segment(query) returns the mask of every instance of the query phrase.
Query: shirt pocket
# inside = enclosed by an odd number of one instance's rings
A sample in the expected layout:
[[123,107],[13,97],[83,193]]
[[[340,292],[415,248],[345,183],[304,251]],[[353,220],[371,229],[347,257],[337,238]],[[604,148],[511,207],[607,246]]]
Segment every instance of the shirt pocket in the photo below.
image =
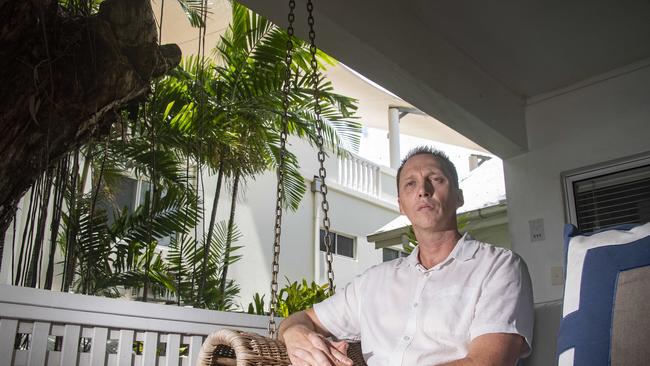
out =
[[478,294],[478,288],[462,286],[450,286],[437,290],[425,290],[422,296],[422,301],[423,305],[420,309],[421,313],[423,331],[425,334],[433,336],[442,334],[465,335],[469,335],[469,331],[472,320],[474,316]]

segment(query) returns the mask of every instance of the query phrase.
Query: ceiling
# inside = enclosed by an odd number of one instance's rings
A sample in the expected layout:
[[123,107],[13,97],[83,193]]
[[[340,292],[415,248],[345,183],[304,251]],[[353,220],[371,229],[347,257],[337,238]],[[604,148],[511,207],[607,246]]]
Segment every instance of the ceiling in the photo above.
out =
[[[647,63],[650,58],[650,0],[506,0],[498,1],[468,0],[442,1],[434,0],[368,1],[329,0],[315,3],[317,45],[332,56],[376,82],[411,104],[492,152],[505,158],[525,152],[527,148],[525,106],[539,98],[621,68],[640,63]],[[276,0],[242,0],[243,4],[285,27],[288,2]],[[296,0],[297,36],[304,36],[306,32],[305,0]]]
[[[327,77],[332,83],[336,92],[357,99],[358,110],[355,115],[364,126],[388,131],[388,106],[395,106],[413,108],[410,104],[380,87],[339,63],[334,66],[330,66],[326,71]],[[472,150],[485,152],[485,149],[443,123],[428,115],[408,114],[400,119],[400,133],[453,145],[464,147]],[[152,2],[156,16],[160,20],[160,5],[164,5],[164,12],[162,39],[162,43],[175,43],[179,45],[184,56],[198,54],[198,30],[190,26],[184,14],[176,2],[157,3]],[[207,22],[206,41],[207,55],[216,44],[231,20],[231,8],[228,0],[212,0],[209,7],[210,11]]]

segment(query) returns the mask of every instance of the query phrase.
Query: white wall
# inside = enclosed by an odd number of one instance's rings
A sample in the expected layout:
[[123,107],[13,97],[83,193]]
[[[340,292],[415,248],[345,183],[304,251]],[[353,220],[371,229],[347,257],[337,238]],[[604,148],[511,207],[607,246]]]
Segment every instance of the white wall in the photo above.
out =
[[[244,246],[238,252],[243,258],[229,269],[229,278],[233,278],[241,286],[240,302],[245,308],[255,292],[267,293],[265,300],[268,305],[270,289],[276,191],[276,177],[274,172],[266,172],[255,179],[247,181],[241,192],[237,208],[235,221],[244,236],[236,245]],[[382,261],[381,251],[374,249],[374,245],[366,241],[365,236],[375,231],[399,215],[396,198],[388,202],[381,202],[362,193],[358,193],[336,184],[338,163],[335,156],[329,156],[327,162],[328,199],[330,207],[331,230],[356,238],[357,248],[357,259],[351,259],[334,255],[335,284],[340,289],[355,276],[367,268]],[[279,283],[281,289],[286,283],[285,276],[291,281],[299,281],[304,278],[310,281],[315,280],[319,283],[325,283],[327,277],[315,278],[315,272],[325,270],[318,248],[318,233],[320,221],[320,193],[317,197],[309,188],[313,175],[317,174],[316,152],[307,143],[291,138],[287,148],[298,157],[303,175],[307,180],[307,192],[296,212],[285,210],[283,215]],[[209,224],[209,210],[212,206],[216,184],[216,176],[205,178],[205,194],[206,220]],[[226,188],[221,192],[217,221],[228,219],[230,204],[230,189]],[[392,191],[395,184],[394,179],[382,189]],[[389,197],[385,192],[382,196]]]
[[[641,69],[611,78],[531,104],[526,109],[527,128],[529,152],[504,161],[508,206],[509,224],[513,250],[521,254],[528,264],[533,281],[536,302],[562,298],[562,286],[551,286],[551,267],[563,265],[563,243],[562,234],[565,221],[560,172],[628,156],[650,150],[650,66]],[[546,240],[535,242],[530,241],[528,220],[544,218]]]
[[[327,199],[331,201],[330,217],[332,230],[355,239],[357,250],[356,259],[335,255],[333,262],[335,284],[339,290],[357,275],[371,266],[382,262],[382,251],[375,249],[374,243],[370,243],[366,240],[366,236],[376,231],[399,215],[398,206],[391,207],[367,200],[355,198],[353,192],[345,190],[331,189]],[[320,254],[318,283],[323,283],[327,282],[326,268],[324,259],[325,255]]]

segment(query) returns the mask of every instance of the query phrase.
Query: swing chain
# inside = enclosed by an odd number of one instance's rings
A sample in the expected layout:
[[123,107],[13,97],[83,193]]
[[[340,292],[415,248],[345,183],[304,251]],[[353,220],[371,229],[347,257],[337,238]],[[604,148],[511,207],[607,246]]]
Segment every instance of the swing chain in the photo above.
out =
[[290,93],[292,55],[293,49],[293,44],[292,39],[294,32],[293,23],[295,18],[294,14],[295,4],[295,0],[289,0],[289,6],[290,10],[288,15],[287,42],[286,46],[287,50],[285,58],[286,71],[285,72],[285,81],[283,87],[283,103],[282,130],[280,136],[280,142],[279,165],[277,171],[277,198],[276,203],[273,254],[272,273],[270,306],[270,315],[268,328],[269,338],[277,339],[277,326],[275,320],[277,309],[277,299],[278,287],[277,278],[279,270],[280,244],[281,234],[282,212],[284,197],[284,179],[286,148],[286,143],[288,132],[289,97]]
[[319,149],[317,157],[320,165],[319,169],[320,191],[322,197],[321,208],[323,212],[323,218],[322,223],[324,230],[324,242],[326,250],[327,275],[330,295],[334,295],[334,274],[332,268],[333,255],[332,254],[332,238],[330,232],[330,222],[328,214],[329,208],[329,204],[327,198],[328,188],[326,182],[327,171],[324,165],[325,159],[323,131],[323,121],[321,115],[321,108],[319,103],[320,97],[320,76],[316,54],[317,50],[315,43],[315,36],[313,11],[314,7],[312,0],[308,0],[307,4],[308,16],[309,33],[311,61],[310,62],[312,70],[311,76],[313,89],[314,109],[317,132],[317,144]]

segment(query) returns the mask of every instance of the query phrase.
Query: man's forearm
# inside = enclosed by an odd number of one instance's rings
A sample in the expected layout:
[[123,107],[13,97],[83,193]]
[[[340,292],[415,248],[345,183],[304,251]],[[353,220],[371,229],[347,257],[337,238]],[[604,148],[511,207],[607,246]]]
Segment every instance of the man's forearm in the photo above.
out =
[[307,315],[304,311],[300,311],[291,315],[283,320],[280,325],[279,330],[279,336],[280,340],[284,341],[284,334],[286,330],[292,327],[297,326],[303,326],[312,331],[317,331],[316,327],[312,320]]

